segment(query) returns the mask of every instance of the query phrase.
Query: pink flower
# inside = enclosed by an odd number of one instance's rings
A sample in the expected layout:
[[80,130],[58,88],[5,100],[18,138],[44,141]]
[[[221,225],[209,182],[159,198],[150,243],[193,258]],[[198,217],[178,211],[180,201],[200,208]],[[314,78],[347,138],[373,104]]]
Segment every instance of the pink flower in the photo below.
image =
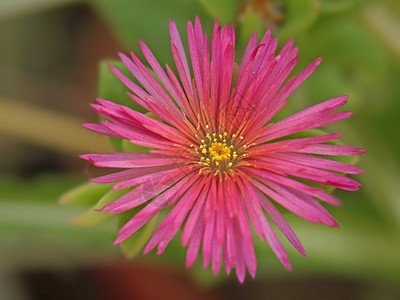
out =
[[191,266],[195,261],[201,246],[205,269],[211,263],[212,272],[218,273],[222,262],[228,275],[233,267],[240,282],[244,281],[246,269],[253,278],[256,272],[256,262],[250,223],[261,239],[266,239],[277,257],[288,270],[292,269],[287,254],[271,226],[271,220],[300,254],[307,255],[296,235],[275,205],[277,203],[292,212],[313,223],[323,223],[333,227],[340,227],[318,200],[335,205],[339,204],[338,200],[321,189],[309,186],[296,178],[351,191],[357,191],[361,184],[339,173],[358,174],[364,172],[359,168],[326,158],[330,155],[338,156],[357,155],[366,151],[354,147],[326,144],[341,136],[335,133],[303,138],[286,137],[292,134],[340,121],[350,116],[351,112],[335,112],[346,103],[347,96],[338,97],[308,108],[274,123],[269,121],[287,104],[287,99],[318,66],[322,59],[315,60],[296,76],[284,82],[300,58],[291,39],[276,56],[277,41],[268,30],[258,45],[256,33],[250,39],[239,68],[235,68],[235,34],[231,25],[221,27],[215,22],[210,48],[208,36],[203,33],[200,21],[197,17],[194,26],[188,21],[187,32],[192,73],[181,39],[174,22],[170,23],[172,53],[179,76],[175,75],[167,64],[165,71],[146,45],[140,42],[144,56],[154,72],[152,72],[131,52],[132,59],[120,53],[122,61],[142,86],[137,85],[115,68],[111,68],[118,78],[132,91],[131,98],[160,119],[161,121],[115,103],[100,99],[93,109],[110,121],[83,125],[99,133],[127,140],[135,144],[152,148],[149,153],[114,153],[81,155],[99,167],[125,168],[127,170],[91,179],[98,183],[117,183],[114,188],[137,187],[100,210],[117,213],[141,206],[141,210],[121,228],[115,244],[120,243],[133,234],[163,209],[170,209],[169,213],[157,229],[145,248],[145,254],[156,247],[161,254],[178,230],[182,229],[181,243],[187,247],[187,265]]

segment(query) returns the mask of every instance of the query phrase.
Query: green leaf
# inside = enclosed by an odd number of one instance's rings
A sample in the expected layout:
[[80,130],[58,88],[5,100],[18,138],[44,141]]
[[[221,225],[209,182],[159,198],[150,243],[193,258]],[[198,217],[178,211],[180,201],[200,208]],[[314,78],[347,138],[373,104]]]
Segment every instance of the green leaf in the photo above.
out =
[[265,28],[260,17],[257,13],[251,6],[247,6],[242,16],[241,21],[238,37],[238,53],[243,53],[252,34],[256,31],[260,34],[265,32]]
[[79,206],[88,206],[93,205],[99,201],[105,193],[107,193],[111,188],[112,184],[86,183],[77,187],[76,187],[62,195],[60,199],[60,203],[64,205]]
[[106,205],[114,201],[131,190],[129,187],[125,189],[120,189],[114,190],[112,189],[105,192],[95,205],[82,214],[70,220],[70,223],[73,225],[83,227],[90,227],[99,225],[107,221],[115,216],[114,214],[110,214],[106,212],[97,211]]
[[28,181],[21,181],[18,179],[10,176],[4,177],[0,177],[0,200],[10,199],[14,202],[29,201],[37,203],[54,203],[55,199],[59,199],[66,191],[82,183],[83,178],[74,178],[67,176],[62,176],[54,174],[46,174],[33,178]]
[[145,147],[131,143],[129,140],[123,140],[122,143],[122,148],[124,152],[148,152],[150,148],[146,147]]
[[319,14],[319,6],[317,0],[304,0],[300,1],[296,0],[287,0],[285,3],[286,9],[285,22],[282,28],[279,33],[280,41],[285,41],[292,37],[304,31],[308,28],[316,21]]
[[114,217],[112,214],[108,214],[107,212],[102,212],[95,210],[93,209],[95,208],[91,208],[82,214],[71,219],[69,222],[72,225],[82,227],[92,227],[97,226],[104,223]]
[[90,2],[94,8],[108,23],[120,42],[128,49],[138,52],[138,40],[143,38],[150,48],[156,50],[156,56],[162,63],[171,62],[170,45],[170,38],[168,30],[169,19],[173,19],[177,24],[179,28],[185,28],[186,22],[190,19],[194,19],[197,14],[201,17],[203,24],[207,22],[206,15],[198,1],[188,0],[170,0],[166,1],[148,0],[144,1],[140,0],[94,0]]
[[118,198],[125,194],[131,190],[131,188],[125,188],[123,189],[112,189],[110,190],[101,197],[99,201],[94,205],[94,209],[96,210],[100,209],[110,203],[114,201]]
[[332,19],[323,19],[310,33],[310,39],[305,42],[312,43],[313,47],[309,48],[310,54],[313,58],[323,55],[324,60],[335,63],[337,67],[344,68],[347,72],[352,69],[356,69],[360,68],[375,80],[379,80],[381,77],[386,75],[388,60],[386,51],[373,34],[367,31],[364,25],[360,24],[356,19],[352,18],[341,17]]
[[341,13],[353,8],[354,7],[362,1],[363,0],[320,0],[319,3],[321,7],[321,13],[326,14],[328,14]]
[[[323,56],[323,62],[315,73],[299,90],[305,91],[306,99],[325,99],[338,96],[343,93],[350,95],[349,103],[347,107],[353,111],[373,109],[374,113],[389,98],[381,96],[386,92],[387,83],[390,78],[390,60],[382,44],[355,19],[344,17],[333,17],[322,20],[308,32],[307,38],[302,40],[302,53],[303,61],[307,62],[319,56]],[[380,101],[375,100],[382,97]],[[312,48],[306,45],[313,45]]]
[[[120,244],[121,247],[124,253],[128,258],[132,258],[138,254],[144,246],[149,239],[151,235],[154,231],[157,220],[160,216],[160,213],[155,216],[148,222],[144,225],[136,232]],[[118,228],[122,228],[125,224],[131,220],[133,216],[137,213],[143,208],[143,204],[130,210],[118,214]]]
[[108,204],[114,201],[125,194],[131,190],[131,188],[126,188],[124,189],[119,189],[113,190],[113,189],[106,191],[93,207],[88,210],[82,214],[70,220],[70,222],[72,225],[84,227],[90,227],[99,225],[107,221],[115,216],[115,214],[111,214],[107,212],[102,212],[98,210],[102,208]]
[[154,217],[149,221],[139,230],[120,244],[123,251],[126,256],[126,257],[131,258],[135,257],[143,248],[150,237],[154,231],[156,223],[157,223],[158,215]]
[[239,4],[243,1],[239,0],[198,0],[199,2],[205,9],[209,14],[212,17],[219,20],[222,23],[227,24],[228,22],[232,22],[236,19],[238,8],[239,10]]

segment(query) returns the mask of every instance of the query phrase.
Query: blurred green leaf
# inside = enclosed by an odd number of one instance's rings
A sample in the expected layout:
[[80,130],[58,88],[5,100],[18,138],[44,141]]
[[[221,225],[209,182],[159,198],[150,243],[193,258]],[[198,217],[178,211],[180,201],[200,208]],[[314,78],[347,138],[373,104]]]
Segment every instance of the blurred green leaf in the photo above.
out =
[[114,216],[106,212],[102,212],[98,211],[93,208],[90,208],[85,212],[71,219],[69,222],[72,225],[82,227],[92,227],[97,226],[106,222]]
[[106,193],[101,198],[95,205],[94,208],[95,210],[103,208],[105,206],[110,203],[114,201],[118,198],[125,194],[131,190],[131,188],[127,188],[123,189],[112,189],[110,190]]
[[0,258],[2,270],[10,268],[14,271],[19,268],[24,269],[32,267],[42,268],[48,266],[52,268],[67,265],[92,262],[98,260],[105,255],[114,255],[115,251],[110,245],[115,232],[106,224],[93,228],[77,228],[69,225],[69,220],[82,212],[84,208],[75,206],[60,206],[58,200],[63,192],[75,185],[83,179],[52,174],[26,180],[19,180],[11,178],[1,178],[0,183]]
[[116,0],[112,1],[106,0],[94,0],[90,2],[94,8],[108,23],[117,37],[127,49],[131,49],[138,53],[138,40],[143,38],[150,48],[156,50],[156,55],[162,63],[171,62],[170,45],[170,39],[168,29],[168,23],[171,18],[176,22],[179,28],[184,29],[188,20],[194,20],[195,16],[199,15],[204,23],[207,19],[203,10],[198,1],[188,0],[173,0],[165,1],[149,0],[145,1],[139,0]]
[[144,247],[146,243],[150,238],[154,230],[157,223],[158,215],[156,215],[139,230],[134,234],[121,243],[120,245],[126,257],[131,258],[135,257]]
[[383,42],[392,53],[397,60],[397,63],[400,63],[400,38],[398,33],[400,29],[400,23],[399,19],[400,15],[400,5],[393,5],[398,2],[385,1],[386,3],[382,5],[382,1],[376,1],[366,6],[360,16],[370,29],[371,31],[375,33],[378,39]]
[[323,55],[324,59],[332,63],[334,61],[337,67],[339,66],[348,68],[360,67],[364,69],[376,80],[379,80],[385,73],[387,65],[387,54],[382,46],[371,33],[368,32],[356,18],[350,17],[339,17],[337,18],[327,18],[318,23],[309,33],[309,39],[305,41],[308,45],[312,44],[312,47],[305,47],[312,57],[317,57]]
[[90,227],[99,225],[107,221],[115,216],[114,214],[110,214],[107,212],[103,212],[97,211],[106,205],[114,201],[118,198],[126,193],[130,190],[129,188],[123,189],[119,189],[115,190],[111,189],[112,184],[95,184],[98,185],[103,185],[108,187],[108,189],[105,189],[101,195],[100,194],[95,203],[92,203],[94,207],[92,207],[82,214],[70,220],[70,222],[72,225],[84,227]]
[[124,152],[148,152],[150,148],[146,147],[145,147],[131,143],[129,140],[123,140],[122,143],[122,148]]
[[220,23],[227,24],[229,22],[233,23],[235,19],[236,21],[239,5],[243,0],[198,0],[199,2],[205,9],[210,15],[212,17],[219,20]]
[[[343,278],[352,278],[369,281],[373,280],[388,284],[398,285],[400,277],[400,260],[397,254],[400,250],[400,242],[399,235],[393,234],[376,226],[376,219],[366,218],[357,211],[357,207],[352,211],[348,210],[346,205],[337,209],[329,208],[334,215],[338,216],[338,220],[341,225],[340,229],[309,223],[301,220],[296,216],[286,216],[306,250],[308,257],[303,257],[295,251],[293,247],[284,242],[296,274],[326,274],[339,276]],[[283,275],[285,271],[267,245],[255,238],[255,249],[257,256],[259,268],[259,276],[276,276]],[[357,222],[354,222],[352,216],[357,216]],[[351,202],[353,197],[346,199]]]
[[[120,245],[124,253],[128,258],[132,258],[138,254],[143,248],[155,229],[156,224],[158,219],[162,213],[158,213],[157,215],[153,217],[150,221],[145,224],[132,235],[125,240]],[[141,205],[132,209],[118,214],[118,229],[122,228],[125,224],[131,220],[145,205],[152,205],[151,203],[149,204]]]
[[93,205],[98,202],[101,197],[111,189],[112,184],[85,183],[65,193],[60,199],[60,203],[65,205],[78,206],[88,206]]
[[241,18],[240,29],[239,27],[238,43],[237,47],[239,53],[242,53],[246,47],[249,40],[253,33],[257,31],[259,35],[265,33],[265,28],[261,19],[257,13],[251,6],[247,6]]
[[361,2],[365,1],[363,0],[319,0],[319,3],[321,7],[321,13],[328,14],[341,13],[346,11],[354,7]]
[[305,99],[307,104],[315,104],[310,101],[319,101],[319,99],[328,99],[343,94],[351,95],[347,108],[353,111],[358,111],[370,108],[374,111],[386,101],[385,97],[379,101],[375,100],[381,97],[388,80],[390,62],[387,52],[374,36],[363,27],[355,16],[341,16],[337,17],[324,18],[309,30],[306,36],[300,40],[302,62],[308,62],[319,56],[323,57],[322,64],[311,78],[305,82],[299,91],[305,91]]
[[43,174],[43,175],[33,178],[28,181],[22,181],[12,177],[0,177],[0,200],[12,199],[13,202],[22,202],[31,201],[36,203],[49,202],[53,203],[67,190],[82,182],[83,178],[76,178],[52,174]]
[[317,0],[305,0],[301,1],[295,0],[287,0],[285,2],[286,12],[285,17],[285,21],[283,26],[279,32],[279,36],[281,43],[291,38],[304,31],[312,25],[317,19],[319,12],[319,6]]

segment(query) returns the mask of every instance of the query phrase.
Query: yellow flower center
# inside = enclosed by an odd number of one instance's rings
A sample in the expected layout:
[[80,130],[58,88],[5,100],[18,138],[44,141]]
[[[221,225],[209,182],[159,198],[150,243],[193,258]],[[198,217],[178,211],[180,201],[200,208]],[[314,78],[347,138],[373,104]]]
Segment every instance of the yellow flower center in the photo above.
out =
[[208,149],[209,155],[210,156],[212,160],[221,161],[227,160],[231,158],[231,151],[229,147],[227,147],[226,143],[217,142],[213,142],[215,143],[212,143],[210,148]]
[[228,170],[232,168],[235,164],[240,156],[246,156],[246,154],[242,154],[242,150],[246,149],[246,145],[240,147],[240,150],[237,150],[237,146],[243,138],[242,136],[238,137],[236,134],[230,135],[226,132],[221,133],[213,132],[209,132],[204,135],[202,139],[196,135],[197,138],[199,138],[199,146],[197,147],[194,145],[190,145],[196,153],[200,158],[199,164],[202,165],[208,169],[212,169],[216,172],[223,172]]

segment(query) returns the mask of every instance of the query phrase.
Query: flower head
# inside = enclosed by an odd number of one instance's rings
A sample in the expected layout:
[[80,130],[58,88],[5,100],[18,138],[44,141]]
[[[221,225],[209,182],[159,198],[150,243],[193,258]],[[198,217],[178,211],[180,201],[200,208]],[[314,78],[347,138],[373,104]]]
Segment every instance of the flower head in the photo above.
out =
[[357,190],[361,184],[339,173],[359,174],[363,172],[359,168],[329,159],[324,156],[355,155],[365,153],[362,149],[326,143],[341,137],[335,133],[299,138],[287,136],[348,118],[352,113],[337,110],[346,103],[346,96],[338,97],[310,107],[274,123],[270,121],[286,104],[287,99],[318,66],[321,59],[315,60],[296,76],[284,83],[299,59],[292,39],[276,54],[277,41],[268,30],[258,45],[256,33],[250,39],[239,67],[235,63],[235,34],[231,25],[221,27],[215,23],[210,46],[207,34],[203,34],[201,22],[197,17],[194,25],[188,21],[187,32],[192,72],[181,39],[174,22],[170,23],[172,53],[179,76],[177,77],[168,65],[163,69],[145,43],[140,43],[143,54],[151,68],[152,72],[131,52],[131,59],[120,53],[122,61],[142,86],[136,84],[111,65],[114,74],[132,91],[131,98],[158,118],[153,118],[124,106],[100,99],[93,109],[108,119],[100,124],[85,124],[86,127],[102,134],[128,140],[133,143],[153,149],[147,153],[125,153],[87,154],[82,157],[101,167],[125,168],[126,170],[92,179],[99,183],[116,183],[115,188],[137,187],[101,209],[113,213],[123,212],[141,205],[141,210],[120,229],[116,243],[120,243],[133,234],[163,209],[170,210],[144,249],[145,254],[157,246],[158,253],[162,253],[178,230],[182,229],[182,244],[187,247],[187,266],[193,265],[201,247],[205,268],[211,263],[213,273],[218,273],[222,262],[228,274],[235,267],[238,279],[243,282],[247,270],[254,278],[256,271],[256,261],[250,224],[262,240],[266,239],[278,258],[287,269],[292,269],[287,254],[277,237],[270,223],[272,221],[299,253],[306,255],[302,245],[285,219],[275,205],[278,204],[308,221],[338,227],[337,221],[321,206],[320,201],[335,205],[340,202],[321,188],[309,186],[304,180],[351,191]]

